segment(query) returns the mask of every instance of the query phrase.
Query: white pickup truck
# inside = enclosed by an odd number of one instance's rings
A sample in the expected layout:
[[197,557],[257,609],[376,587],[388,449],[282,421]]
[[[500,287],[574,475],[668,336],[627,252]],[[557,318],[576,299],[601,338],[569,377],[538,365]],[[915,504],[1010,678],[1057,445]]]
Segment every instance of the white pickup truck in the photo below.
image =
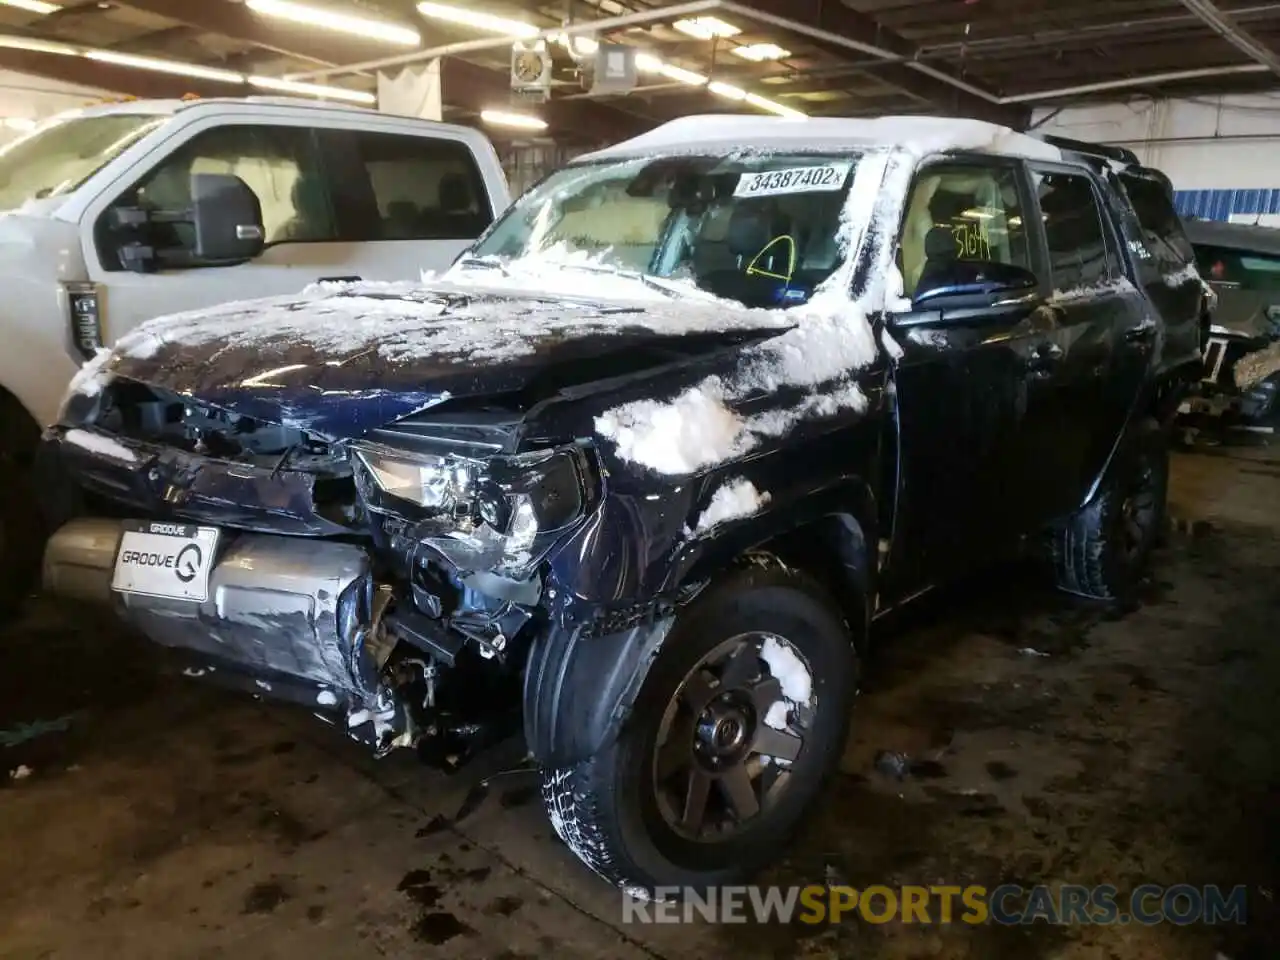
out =
[[28,489],[28,464],[41,427],[54,419],[64,390],[80,364],[145,319],[229,301],[298,291],[311,282],[328,279],[409,280],[449,265],[509,203],[510,195],[496,153],[486,137],[472,129],[299,100],[251,98],[128,102],[90,107],[57,116],[0,150],[0,332],[0,360],[0,612],[20,598],[38,561],[32,545],[39,531]]

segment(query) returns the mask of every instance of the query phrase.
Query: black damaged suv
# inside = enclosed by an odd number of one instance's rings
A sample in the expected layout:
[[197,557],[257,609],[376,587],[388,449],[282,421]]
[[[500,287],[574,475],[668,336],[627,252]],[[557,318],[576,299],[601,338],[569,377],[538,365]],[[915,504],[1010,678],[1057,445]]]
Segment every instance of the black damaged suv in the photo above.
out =
[[[340,286],[154,321],[82,371],[42,448],[58,529],[46,551],[48,591],[108,603],[154,641],[186,652],[215,677],[247,677],[251,689],[306,703],[381,752],[402,745],[445,757],[518,715],[555,830],[600,876],[631,889],[727,882],[775,857],[840,757],[872,621],[944,579],[1027,544],[1047,542],[1061,587],[1094,598],[1124,596],[1147,558],[1165,506],[1167,430],[1186,376],[1197,376],[1205,296],[1198,276],[1152,250],[1119,173],[1159,185],[1159,176],[1113,158],[970,121],[889,118],[865,121],[693,117],[577,161],[526,193],[440,283],[418,287]],[[249,223],[220,224],[230,240]]]

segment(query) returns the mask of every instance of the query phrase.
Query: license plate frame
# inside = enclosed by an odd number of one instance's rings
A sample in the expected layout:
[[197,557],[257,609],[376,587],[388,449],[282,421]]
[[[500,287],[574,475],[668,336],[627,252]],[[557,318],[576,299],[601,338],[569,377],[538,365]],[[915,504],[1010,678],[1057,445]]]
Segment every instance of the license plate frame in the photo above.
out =
[[126,524],[116,553],[111,584],[112,590],[119,593],[201,604],[208,600],[210,578],[221,533],[218,528],[189,524],[140,521]]

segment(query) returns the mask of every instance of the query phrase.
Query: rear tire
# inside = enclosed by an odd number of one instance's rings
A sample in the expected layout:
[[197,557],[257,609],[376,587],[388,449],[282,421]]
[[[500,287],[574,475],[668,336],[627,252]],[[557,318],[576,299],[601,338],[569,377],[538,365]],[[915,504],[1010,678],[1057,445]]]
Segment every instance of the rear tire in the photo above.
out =
[[40,435],[38,425],[12,397],[0,396],[0,618],[7,618],[17,613],[35,585],[40,570],[45,533],[41,510],[36,498],[32,467]]
[[1168,436],[1156,421],[1148,419],[1137,425],[1095,500],[1068,520],[1052,534],[1052,557],[1058,585],[1064,591],[1093,599],[1128,600],[1139,583],[1153,549],[1163,533],[1166,517],[1169,463]]
[[[683,610],[656,658],[618,738],[594,756],[573,766],[543,771],[542,798],[557,835],[599,876],[638,896],[650,896],[657,887],[702,887],[739,881],[779,856],[841,757],[856,689],[858,663],[854,643],[837,606],[816,584],[792,570],[754,566],[731,573]],[[781,682],[792,654],[811,679],[811,699],[803,706],[784,694],[797,688]],[[697,790],[695,778],[709,784]]]

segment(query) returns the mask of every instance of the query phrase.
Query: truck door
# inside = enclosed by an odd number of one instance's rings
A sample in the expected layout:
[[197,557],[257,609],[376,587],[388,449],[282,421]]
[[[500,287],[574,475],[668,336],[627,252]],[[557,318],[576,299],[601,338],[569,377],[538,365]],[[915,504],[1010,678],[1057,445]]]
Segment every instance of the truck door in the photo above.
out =
[[[323,162],[314,130],[276,120],[269,124],[240,121],[230,125],[213,116],[192,127],[185,139],[137,179],[106,195],[86,211],[85,254],[91,280],[103,288],[103,341],[109,345],[142,321],[164,314],[216,305],[222,302],[296,292],[317,279],[351,275],[356,244],[344,237],[334,201],[331,177]],[[186,223],[149,223],[141,227],[119,228],[115,208],[140,208],[150,211],[182,211],[190,207],[190,176],[201,173],[228,173],[240,177],[258,197],[262,207],[267,248],[257,259],[235,265],[211,266],[132,262],[124,251],[130,242],[182,254],[194,254],[194,228]]]
[[1048,304],[1053,320],[1046,364],[1027,385],[1031,451],[1026,485],[1037,492],[1037,501],[1026,522],[1041,523],[1073,512],[1089,498],[1120,437],[1141,393],[1162,328],[1153,304],[1129,279],[1112,219],[1104,216],[1099,185],[1088,172],[1078,167],[1034,163],[1029,166],[1042,229],[1038,231],[1053,292]]
[[[911,311],[889,315],[889,329],[903,350],[895,368],[899,463],[891,565],[899,593],[923,586],[973,564],[976,554],[1008,546],[1039,493],[1025,487],[1029,458],[1028,384],[1048,342],[1042,305],[1049,288],[1036,277],[1039,249],[1026,225],[1030,203],[1025,175],[1017,161],[985,158],[922,166],[913,183],[902,225],[899,256],[906,297],[914,300]],[[941,309],[932,305],[950,298],[949,275],[1020,275],[1028,287],[1004,300],[998,296],[977,308]]]

